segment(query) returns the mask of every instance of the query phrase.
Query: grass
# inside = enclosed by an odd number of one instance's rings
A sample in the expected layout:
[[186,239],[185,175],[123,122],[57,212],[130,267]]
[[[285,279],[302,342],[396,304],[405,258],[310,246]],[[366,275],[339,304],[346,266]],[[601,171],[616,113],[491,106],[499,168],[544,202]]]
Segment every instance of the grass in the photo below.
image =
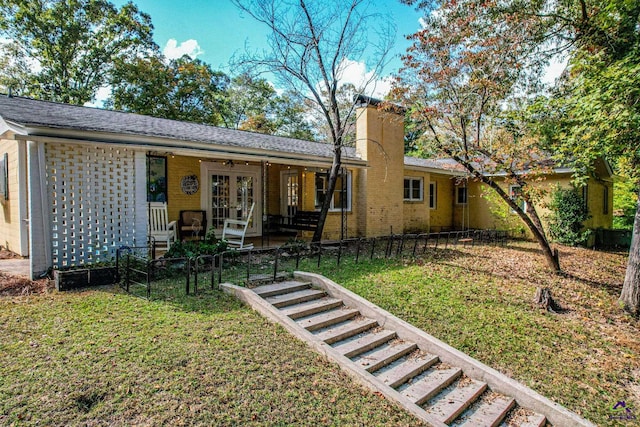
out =
[[173,297],[171,301],[149,301],[124,294],[117,287],[89,291],[0,298],[0,425],[244,425],[415,425],[414,419],[377,395],[354,385],[350,378],[287,334],[282,328],[272,325],[234,300],[218,292],[187,298]]
[[[149,301],[124,294],[117,287],[89,291],[0,298],[0,425],[417,425],[417,421],[376,395],[354,385],[350,378],[287,334],[227,296],[214,291],[194,297],[181,296],[182,281],[167,283],[165,299]],[[420,258],[401,261],[364,260],[357,264],[344,259],[339,267],[325,259],[320,272],[400,317],[600,425],[622,425],[611,419],[613,404],[623,399],[638,417],[640,410],[640,322],[622,313],[617,304],[625,269],[626,255],[560,247],[560,259],[566,276],[548,275],[535,245],[517,242],[508,248],[472,247],[433,251]],[[536,287],[540,286],[550,287],[555,298],[568,310],[562,314],[550,314],[531,303]],[[299,268],[316,271],[315,258]],[[178,292],[168,290],[173,283]]]
[[[534,244],[520,243],[511,248],[470,247],[432,253],[417,260],[394,261],[376,260],[354,264],[346,262],[337,270],[334,263],[323,263],[320,271],[337,282],[396,315],[488,365],[524,383],[535,390],[599,425],[620,425],[618,421],[609,420],[614,405],[623,399],[640,417],[640,322],[624,314],[618,306],[617,301],[624,276],[626,255],[560,247],[560,259],[567,276],[549,275]],[[532,301],[537,286],[551,287],[554,297],[568,310],[562,314],[552,314],[538,308]]]

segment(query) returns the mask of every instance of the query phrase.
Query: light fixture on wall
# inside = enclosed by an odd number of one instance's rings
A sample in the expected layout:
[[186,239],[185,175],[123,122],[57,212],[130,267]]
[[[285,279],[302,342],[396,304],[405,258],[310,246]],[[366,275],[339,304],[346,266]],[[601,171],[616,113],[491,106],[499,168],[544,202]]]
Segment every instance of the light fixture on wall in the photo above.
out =
[[233,160],[226,160],[228,161],[223,161],[223,165],[228,166],[231,168],[234,167],[234,163]]

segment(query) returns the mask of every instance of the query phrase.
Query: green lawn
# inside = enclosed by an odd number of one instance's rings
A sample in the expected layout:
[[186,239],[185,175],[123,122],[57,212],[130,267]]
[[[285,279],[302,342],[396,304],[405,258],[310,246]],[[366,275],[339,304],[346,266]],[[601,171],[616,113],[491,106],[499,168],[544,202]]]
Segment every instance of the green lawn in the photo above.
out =
[[0,298],[0,425],[124,425],[379,425],[416,425],[414,419],[380,397],[352,383],[350,378],[287,334],[282,328],[272,325],[234,300],[218,292],[169,302],[149,301],[124,294],[117,288],[103,288],[94,291]]
[[[548,275],[534,244],[518,243],[510,249],[487,247],[470,247],[438,252],[417,260],[393,261],[367,261],[354,265],[346,261],[337,270],[334,263],[322,263],[321,272],[347,288],[464,352],[514,378],[599,425],[620,425],[620,421],[609,421],[613,405],[624,399],[640,420],[640,322],[624,314],[616,303],[624,276],[626,255],[560,247],[561,263],[570,277]],[[532,301],[537,286],[551,287],[554,296],[568,311],[562,314],[550,314],[534,305]],[[316,268],[314,263],[300,268]]]
[[[353,384],[351,379],[280,329],[218,291],[190,298],[173,294],[166,300],[148,301],[125,294],[118,288],[104,288],[92,291],[0,298],[0,425],[416,425],[420,423],[380,397]],[[622,313],[616,302],[624,275],[625,255],[561,247],[560,259],[567,276],[548,275],[534,245],[523,243],[506,248],[482,247],[455,248],[401,261],[343,261],[339,267],[325,259],[320,269],[325,275],[433,335],[527,385],[599,425],[622,425],[609,419],[614,403],[624,399],[637,416],[640,412],[640,322]],[[548,286],[567,313],[549,314],[531,303],[536,286]],[[299,268],[316,271],[315,259],[302,264]]]

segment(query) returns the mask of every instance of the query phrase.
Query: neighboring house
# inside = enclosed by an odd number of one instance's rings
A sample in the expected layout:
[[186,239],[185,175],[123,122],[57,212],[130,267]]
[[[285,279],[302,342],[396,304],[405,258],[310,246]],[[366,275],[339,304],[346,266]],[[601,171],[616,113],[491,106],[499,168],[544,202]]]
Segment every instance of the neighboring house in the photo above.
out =
[[[332,145],[119,112],[0,95],[0,171],[5,180],[0,180],[0,245],[31,259],[31,273],[34,278],[51,267],[60,268],[113,258],[118,247],[144,245],[147,241],[148,201],[167,201],[169,220],[177,220],[181,209],[206,209],[208,226],[221,230],[225,218],[239,216],[256,203],[248,236],[261,236],[270,216],[291,217],[298,210],[318,210],[327,182],[327,170],[332,160]],[[469,182],[451,160],[417,159],[404,156],[404,121],[402,115],[378,110],[373,100],[363,99],[358,109],[356,147],[343,149],[343,174],[332,197],[332,209],[328,216],[323,238],[388,235],[405,231],[434,231],[468,228],[496,228],[477,183]],[[610,227],[612,190],[609,170],[601,168],[602,179],[589,184],[587,196],[594,215],[589,227]],[[560,180],[568,183],[570,171],[558,170]]]

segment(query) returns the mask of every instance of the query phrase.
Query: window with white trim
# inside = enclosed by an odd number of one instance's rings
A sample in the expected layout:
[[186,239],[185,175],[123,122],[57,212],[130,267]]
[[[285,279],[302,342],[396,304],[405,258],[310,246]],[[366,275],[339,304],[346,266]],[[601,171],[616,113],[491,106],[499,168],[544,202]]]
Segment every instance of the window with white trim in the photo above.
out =
[[[339,174],[331,200],[330,211],[340,211],[344,205],[346,211],[351,211],[351,172],[347,171],[346,176],[342,173]],[[319,211],[326,196],[326,191],[328,187],[328,174],[315,173],[315,209]]]
[[404,201],[423,201],[423,178],[404,177]]
[[437,183],[435,182],[430,182],[429,185],[429,207],[432,209],[436,209],[437,205]]

